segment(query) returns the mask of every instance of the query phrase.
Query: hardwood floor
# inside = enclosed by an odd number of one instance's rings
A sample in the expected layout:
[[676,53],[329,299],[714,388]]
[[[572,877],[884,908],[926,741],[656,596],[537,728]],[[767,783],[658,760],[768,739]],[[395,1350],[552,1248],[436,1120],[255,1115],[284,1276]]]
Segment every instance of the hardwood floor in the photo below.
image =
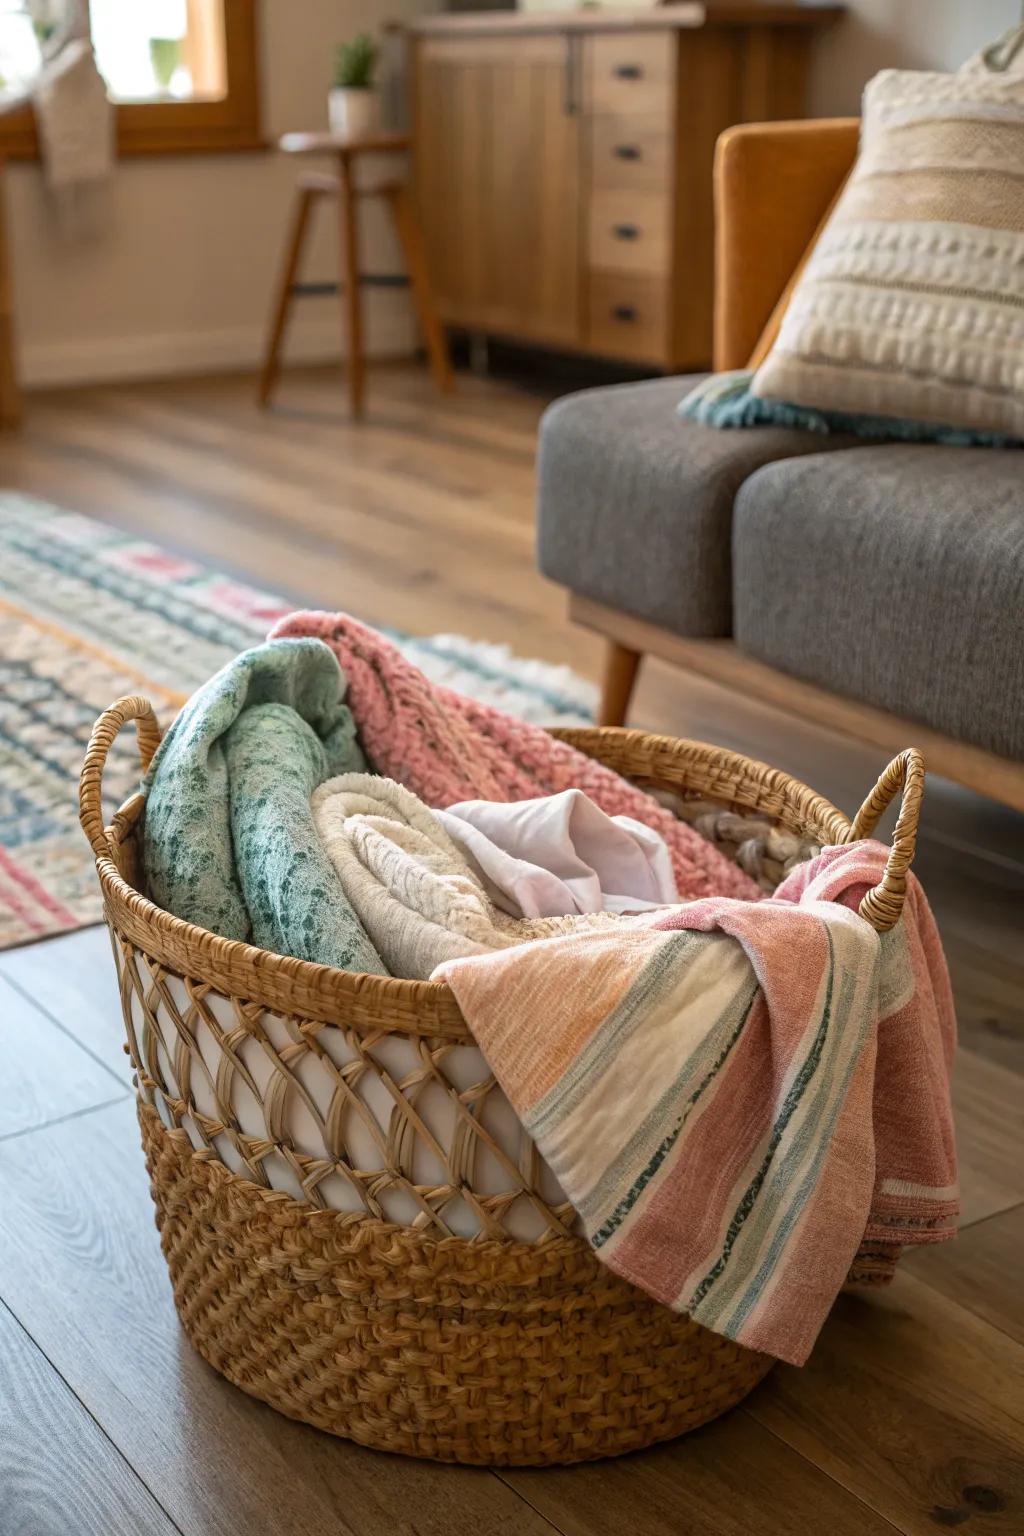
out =
[[[841,1297],[806,1368],[778,1367],[741,1409],[683,1440],[617,1461],[569,1469],[495,1472],[441,1467],[375,1454],[285,1420],[221,1381],[186,1345],[177,1325],[153,1220],[136,1128],[107,935],[95,928],[0,956],[0,1536],[170,1536],[463,1536],[877,1536],[952,1528],[1004,1536],[1024,1529],[1024,818],[939,780],[929,780],[917,864],[940,921],[954,978],[963,1037],[956,1082],[965,1225],[958,1243],[913,1254],[889,1291]],[[256,412],[250,378],[56,392],[29,400],[24,434],[0,445],[2,483],[96,515],[290,597],[422,632],[458,629],[598,675],[599,646],[566,622],[564,595],[536,575],[533,551],[533,449],[545,396],[497,382],[460,377],[457,396],[439,400],[423,372],[388,368],[372,373],[366,422],[350,425],[335,377],[321,369],[287,373],[273,414]],[[874,750],[656,664],[645,665],[634,712],[637,723],[734,747],[787,768],[852,812],[883,766]]]

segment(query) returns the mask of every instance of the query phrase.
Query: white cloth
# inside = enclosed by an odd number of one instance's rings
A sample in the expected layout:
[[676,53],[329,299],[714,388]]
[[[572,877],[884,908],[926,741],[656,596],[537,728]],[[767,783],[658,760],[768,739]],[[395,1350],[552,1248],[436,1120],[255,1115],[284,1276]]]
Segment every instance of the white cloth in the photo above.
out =
[[679,901],[669,849],[660,834],[629,816],[608,816],[582,790],[569,789],[557,794],[518,802],[465,801],[433,813],[468,858],[493,903],[514,917],[535,918],[587,913],[643,911]]
[[347,896],[387,969],[396,977],[426,980],[441,962],[566,933],[581,927],[613,925],[618,919],[608,914],[523,920],[513,918],[493,906],[475,873],[438,818],[415,794],[392,780],[369,774],[346,774],[327,781],[310,798],[315,825]]
[[90,42],[82,38],[71,38],[45,67],[32,95],[47,181],[55,191],[102,181],[111,175],[114,154],[114,115],[105,84],[98,71]]

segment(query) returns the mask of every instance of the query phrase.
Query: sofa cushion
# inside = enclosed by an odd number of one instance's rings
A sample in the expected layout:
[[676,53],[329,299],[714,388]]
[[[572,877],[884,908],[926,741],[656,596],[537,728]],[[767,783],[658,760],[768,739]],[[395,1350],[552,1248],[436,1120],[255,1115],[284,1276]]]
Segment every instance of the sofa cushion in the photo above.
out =
[[[541,423],[539,453],[539,563],[543,573],[582,595],[689,636],[722,636],[731,633],[730,527],[735,494],[747,476],[766,463],[797,454],[821,452],[821,440],[816,435],[777,427],[744,433],[721,432],[680,418],[675,407],[701,376],[671,378],[594,389],[564,397],[549,408]],[[834,448],[846,447],[848,439],[836,438]]]
[[743,650],[788,672],[1009,757],[1024,758],[1024,455],[1021,451],[886,445],[807,457],[762,468],[747,481],[736,500],[734,523],[735,638]]
[[1024,239],[1020,170],[1024,134],[1024,54],[1017,48],[996,68],[969,67],[956,74],[885,69],[865,87],[858,160],[790,298],[777,341],[753,379],[753,394],[829,412],[903,418],[1019,438],[1024,436],[1024,317],[1020,305]]

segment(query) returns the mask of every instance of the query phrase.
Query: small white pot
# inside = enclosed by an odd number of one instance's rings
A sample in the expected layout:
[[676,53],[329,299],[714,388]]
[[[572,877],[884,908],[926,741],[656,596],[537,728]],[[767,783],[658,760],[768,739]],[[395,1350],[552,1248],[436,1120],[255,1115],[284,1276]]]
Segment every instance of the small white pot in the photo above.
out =
[[380,93],[374,88],[359,89],[333,88],[329,91],[328,105],[330,130],[336,137],[348,140],[355,140],[374,133],[380,128]]

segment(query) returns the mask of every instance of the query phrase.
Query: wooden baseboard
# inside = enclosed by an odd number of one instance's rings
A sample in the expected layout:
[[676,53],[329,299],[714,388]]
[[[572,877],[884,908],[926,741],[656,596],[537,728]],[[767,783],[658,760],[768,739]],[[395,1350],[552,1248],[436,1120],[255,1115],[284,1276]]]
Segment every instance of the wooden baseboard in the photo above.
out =
[[731,640],[691,640],[574,594],[570,598],[570,617],[576,622],[641,654],[650,654],[752,698],[895,754],[911,744],[921,751],[928,770],[1024,812],[1024,764],[956,740],[910,720],[840,696],[818,686],[796,679],[742,653]]

